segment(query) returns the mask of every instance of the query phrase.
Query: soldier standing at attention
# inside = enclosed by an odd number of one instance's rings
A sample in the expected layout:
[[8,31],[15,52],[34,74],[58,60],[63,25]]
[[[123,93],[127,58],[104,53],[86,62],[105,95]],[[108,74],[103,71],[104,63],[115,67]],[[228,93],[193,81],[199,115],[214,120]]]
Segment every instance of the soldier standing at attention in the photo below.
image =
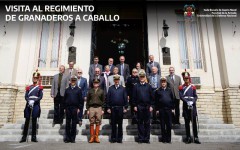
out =
[[66,89],[64,97],[64,109],[66,113],[66,126],[65,130],[66,134],[66,139],[63,141],[66,143],[70,143],[68,142],[75,143],[76,133],[76,125],[78,122],[78,114],[83,107],[84,103],[84,100],[82,96],[82,90],[77,85],[77,77],[74,75],[72,75],[70,79],[70,83],[71,82],[68,88]]
[[[90,126],[90,138],[89,143],[94,143],[92,142],[100,143],[99,136],[101,121],[102,116],[104,113],[103,108],[105,96],[104,92],[99,86],[100,80],[97,78],[96,78],[92,81],[93,85],[93,88],[90,89],[87,95],[87,100],[86,107],[88,116],[89,114]],[[96,123],[96,128],[94,133],[94,126]]]
[[[121,85],[119,85],[120,77],[120,75],[115,75],[113,76],[114,84],[109,89],[107,97],[107,112],[111,114],[111,124],[112,128],[111,141],[112,143],[119,142],[117,143],[122,143],[123,133],[123,126],[122,128],[123,120],[123,114],[127,112],[128,102],[126,89]],[[118,126],[118,131],[117,128],[117,124]]]
[[192,121],[193,128],[193,132],[194,140],[193,138],[194,143],[199,144],[201,144],[198,138],[197,125],[196,120],[197,116],[197,112],[196,103],[198,96],[197,98],[196,88],[195,86],[191,84],[190,77],[190,73],[185,70],[186,71],[182,73],[183,81],[184,79],[184,84],[180,86],[179,87],[179,92],[180,98],[183,102],[183,115],[185,123],[186,136],[186,144],[188,144],[192,142],[190,135],[190,121]]
[[140,83],[139,83],[134,86],[133,93],[133,101],[134,111],[138,112],[137,113],[138,125],[138,142],[141,143],[150,143],[150,119],[151,113],[153,109],[154,100],[152,92],[152,87],[147,82],[146,84],[145,76],[146,78],[146,74],[144,71],[140,71],[139,73],[139,77]]
[[29,124],[30,122],[30,117],[32,120],[32,134],[31,141],[34,142],[38,142],[36,136],[37,118],[41,117],[40,116],[41,109],[40,108],[40,100],[42,99],[43,95],[43,87],[41,86],[39,86],[38,81],[39,81],[40,73],[37,71],[33,73],[33,80],[32,78],[33,84],[31,85],[26,87],[26,91],[25,95],[26,105],[24,111],[25,124],[24,125],[23,135],[21,140],[20,143],[25,142],[26,142],[28,131]]
[[161,81],[161,87],[156,90],[155,95],[155,99],[156,113],[159,114],[159,115],[161,126],[162,141],[163,143],[168,142],[166,143],[171,143],[171,138],[172,120],[172,111],[174,111],[174,101],[172,92],[170,88],[168,87],[167,86],[167,82],[165,77],[162,77],[160,81]]

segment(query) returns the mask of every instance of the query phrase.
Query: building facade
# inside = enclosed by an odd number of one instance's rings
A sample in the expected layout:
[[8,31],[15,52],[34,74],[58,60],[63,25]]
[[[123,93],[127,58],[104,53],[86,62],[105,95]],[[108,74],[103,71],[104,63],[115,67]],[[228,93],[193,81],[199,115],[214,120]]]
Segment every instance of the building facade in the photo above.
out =
[[[239,17],[219,18],[196,17],[190,22],[185,22],[183,13],[179,10],[183,9],[184,4],[172,4],[166,5],[159,3],[155,4],[148,4],[145,8],[145,16],[138,18],[143,18],[145,23],[144,27],[146,30],[145,34],[146,50],[142,55],[143,64],[147,63],[147,56],[151,54],[155,56],[155,60],[159,62],[162,69],[162,75],[167,75],[169,66],[174,66],[176,74],[180,75],[185,68],[190,72],[191,76],[197,79],[198,94],[199,96],[197,107],[200,115],[203,114],[213,118],[220,118],[226,123],[233,123],[240,128],[240,80],[239,76],[240,52],[240,21]],[[0,71],[0,102],[1,106],[0,113],[0,124],[8,122],[15,122],[16,119],[23,117],[23,109],[25,105],[24,94],[26,86],[31,83],[32,72],[38,69],[42,76],[42,83],[44,86],[44,97],[41,103],[42,109],[51,109],[53,105],[53,101],[50,96],[51,77],[58,72],[58,66],[63,65],[68,66],[69,47],[73,46],[76,47],[76,62],[75,66],[83,69],[83,76],[88,78],[88,69],[94,54],[105,53],[104,49],[100,49],[96,52],[97,47],[94,42],[94,38],[95,30],[93,26],[94,22],[75,22],[75,36],[70,36],[69,26],[72,22],[6,22],[1,17],[0,24]],[[171,64],[164,64],[164,47],[170,47]],[[169,27],[167,38],[163,37],[163,21],[164,19]],[[198,13],[203,13],[203,9],[208,5],[199,6]],[[127,64],[130,57],[125,60]],[[119,63],[115,58],[115,64]],[[229,8],[235,6],[225,6]]]

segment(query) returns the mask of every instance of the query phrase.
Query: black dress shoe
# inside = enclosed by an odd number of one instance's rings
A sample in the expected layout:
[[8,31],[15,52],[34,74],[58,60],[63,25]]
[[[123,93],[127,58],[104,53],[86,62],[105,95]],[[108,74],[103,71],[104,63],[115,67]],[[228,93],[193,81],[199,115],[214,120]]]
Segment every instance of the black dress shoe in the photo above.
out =
[[144,143],[149,144],[150,144],[150,141],[149,140],[145,140]]
[[192,142],[190,137],[187,137],[186,140],[186,144],[190,144]]
[[26,136],[23,136],[19,142],[20,143],[26,142]]
[[194,141],[194,143],[198,144],[202,144],[201,143],[198,138],[195,138]]
[[144,142],[142,140],[138,140],[138,144],[142,144]]
[[38,142],[35,134],[33,137],[32,135],[31,141],[34,142]]
[[122,143],[122,140],[117,140],[117,143]]
[[71,143],[76,143],[75,140],[72,140]]
[[69,143],[71,141],[67,140],[64,140],[65,143]]
[[166,141],[166,143],[171,144],[171,141]]
[[111,139],[110,142],[112,143],[116,143],[116,139]]

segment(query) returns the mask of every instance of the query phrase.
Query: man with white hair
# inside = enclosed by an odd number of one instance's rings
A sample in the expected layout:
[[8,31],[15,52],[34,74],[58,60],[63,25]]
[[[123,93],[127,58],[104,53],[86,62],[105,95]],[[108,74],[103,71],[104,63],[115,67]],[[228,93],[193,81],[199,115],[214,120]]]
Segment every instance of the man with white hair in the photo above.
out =
[[[82,69],[78,68],[77,69],[77,85],[82,91],[82,97],[86,102],[87,92],[88,87],[87,83],[87,79],[83,77],[82,76],[83,72]],[[79,126],[83,125],[82,124],[83,108],[81,108],[79,113],[78,116],[79,122]]]

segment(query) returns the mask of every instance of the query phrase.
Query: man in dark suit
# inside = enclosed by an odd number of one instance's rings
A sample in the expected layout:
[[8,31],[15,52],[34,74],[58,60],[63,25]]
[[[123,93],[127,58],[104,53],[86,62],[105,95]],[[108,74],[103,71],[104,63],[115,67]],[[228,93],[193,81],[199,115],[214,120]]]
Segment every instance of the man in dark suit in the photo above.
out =
[[109,58],[108,61],[108,65],[111,73],[113,73],[113,70],[115,66],[113,65],[114,61],[113,58]]
[[103,70],[103,69],[102,65],[98,63],[99,61],[99,60],[98,56],[95,56],[94,59],[94,64],[91,64],[89,68],[89,73],[88,71],[89,75],[89,79],[93,79],[94,77],[95,72],[95,68],[99,68],[100,70],[100,75],[101,73]]
[[119,60],[120,62],[121,63],[115,66],[118,67],[119,71],[119,75],[122,75],[124,78],[125,83],[127,79],[130,75],[130,72],[129,65],[123,62],[125,62],[125,57],[124,56],[120,56]]
[[172,118],[174,124],[180,125],[179,116],[180,118],[180,112],[179,105],[180,101],[179,92],[179,86],[182,85],[181,79],[180,76],[176,75],[175,76],[175,71],[174,67],[170,67],[169,70],[169,75],[166,77],[167,81],[167,85],[170,89],[171,88],[173,94],[175,105],[175,112],[173,116],[173,120]]
[[54,76],[52,82],[51,93],[51,97],[54,98],[54,119],[53,124],[62,124],[63,122],[64,113],[63,98],[65,91],[69,84],[69,77],[66,73],[65,75],[65,68],[62,64],[59,68],[59,73],[55,75]]
[[93,87],[93,80],[97,78],[98,79],[100,80],[99,86],[104,92],[106,95],[106,89],[105,78],[104,77],[100,75],[100,68],[95,68],[95,73],[93,77],[92,78],[91,77],[89,81],[89,85],[92,89]]
[[[82,73],[82,69],[78,68],[77,71],[77,79],[78,77],[77,81],[77,85],[82,91],[82,96],[85,101],[86,101],[87,95],[88,86],[87,83],[87,79],[83,77],[82,78],[83,71]],[[79,114],[78,113],[79,122],[79,126],[83,125],[82,124],[83,108],[81,108]]]
[[[154,66],[153,68],[152,66],[152,72],[150,76],[148,78],[149,84],[151,85],[153,93],[154,95],[154,93],[161,85],[160,86],[160,81],[161,77],[157,74],[158,72],[158,68]],[[156,110],[154,107],[152,114],[152,124],[156,124],[159,123],[158,119],[156,115]]]
[[147,64],[146,68],[146,72],[147,76],[151,75],[152,71],[152,67],[157,67],[158,69],[158,73],[157,73],[160,77],[161,75],[161,69],[159,63],[154,61],[154,57],[155,56],[151,55],[149,57],[149,62]]

